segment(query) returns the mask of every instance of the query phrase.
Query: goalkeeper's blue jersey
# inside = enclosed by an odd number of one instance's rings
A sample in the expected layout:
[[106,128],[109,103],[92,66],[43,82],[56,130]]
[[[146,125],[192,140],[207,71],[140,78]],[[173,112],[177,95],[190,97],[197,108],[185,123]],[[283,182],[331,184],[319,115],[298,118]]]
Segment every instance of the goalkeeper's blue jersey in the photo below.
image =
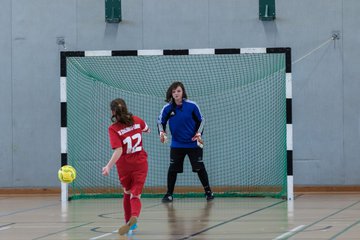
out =
[[195,102],[183,98],[182,105],[178,106],[174,103],[170,102],[163,107],[158,118],[158,125],[159,131],[163,131],[166,132],[166,126],[169,122],[169,128],[172,136],[171,145],[172,148],[197,148],[197,141],[192,141],[192,137],[198,132],[203,132],[204,120],[202,115],[198,106]]

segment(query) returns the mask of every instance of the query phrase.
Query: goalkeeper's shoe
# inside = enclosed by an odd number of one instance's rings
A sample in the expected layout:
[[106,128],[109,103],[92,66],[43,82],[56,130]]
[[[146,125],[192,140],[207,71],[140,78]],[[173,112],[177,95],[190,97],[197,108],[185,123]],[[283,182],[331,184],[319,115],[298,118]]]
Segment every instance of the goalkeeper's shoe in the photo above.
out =
[[167,195],[166,193],[162,199],[162,202],[165,203],[169,203],[173,201],[173,196],[171,194],[167,193]]
[[213,200],[214,198],[213,192],[211,191],[206,191],[205,194],[206,200],[209,201]]

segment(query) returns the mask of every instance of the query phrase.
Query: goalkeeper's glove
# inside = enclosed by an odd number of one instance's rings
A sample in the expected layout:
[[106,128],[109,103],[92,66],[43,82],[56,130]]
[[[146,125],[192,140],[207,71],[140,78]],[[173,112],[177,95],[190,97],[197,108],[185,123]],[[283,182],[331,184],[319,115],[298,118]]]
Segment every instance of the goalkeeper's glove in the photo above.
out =
[[197,141],[197,145],[201,148],[203,148],[204,142],[201,137],[201,133],[197,132],[192,139],[192,141]]
[[167,136],[165,132],[161,131],[160,134],[160,142],[163,143],[167,143]]

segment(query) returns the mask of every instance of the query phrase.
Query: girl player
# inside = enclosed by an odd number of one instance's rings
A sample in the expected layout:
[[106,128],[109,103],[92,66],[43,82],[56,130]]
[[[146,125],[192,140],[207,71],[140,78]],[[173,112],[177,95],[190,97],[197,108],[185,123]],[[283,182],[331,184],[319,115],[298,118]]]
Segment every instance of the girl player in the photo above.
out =
[[118,231],[121,236],[136,228],[136,224],[141,210],[141,203],[140,198],[147,174],[148,170],[147,154],[143,148],[142,139],[142,132],[151,132],[144,120],[128,112],[126,104],[123,99],[118,98],[112,101],[110,105],[112,113],[112,119],[113,124],[108,127],[111,147],[114,151],[107,165],[102,169],[102,173],[104,176],[108,176],[113,165],[116,164],[118,174],[120,182],[124,190],[123,203],[125,221],[125,225],[121,226]]

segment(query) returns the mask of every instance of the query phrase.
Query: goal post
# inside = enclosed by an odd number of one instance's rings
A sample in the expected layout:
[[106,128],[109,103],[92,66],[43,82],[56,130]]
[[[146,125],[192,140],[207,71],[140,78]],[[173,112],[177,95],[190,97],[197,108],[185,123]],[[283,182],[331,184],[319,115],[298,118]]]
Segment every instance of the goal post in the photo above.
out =
[[[110,123],[110,115],[109,104],[112,99],[120,97],[126,100],[130,111],[144,119],[152,130],[151,134],[144,135],[144,147],[149,156],[149,172],[142,197],[160,197],[165,193],[167,172],[169,161],[169,145],[161,144],[157,135],[156,120],[163,105],[167,88],[174,81],[184,82],[189,99],[197,102],[206,121],[204,135],[204,162],[208,172],[211,186],[217,196],[229,197],[236,196],[270,196],[293,200],[292,127],[292,103],[291,48],[237,48],[235,49],[194,49],[95,51],[71,51],[61,52],[60,71],[61,128],[61,165],[71,164],[77,171],[77,179],[72,183],[62,187],[62,199],[122,197],[116,169],[107,177],[101,176],[101,168],[106,164],[112,153],[109,143],[107,129]],[[184,173],[178,175],[175,193],[180,197],[194,197],[203,196],[203,191],[196,174],[192,173],[189,161],[184,162]]]

